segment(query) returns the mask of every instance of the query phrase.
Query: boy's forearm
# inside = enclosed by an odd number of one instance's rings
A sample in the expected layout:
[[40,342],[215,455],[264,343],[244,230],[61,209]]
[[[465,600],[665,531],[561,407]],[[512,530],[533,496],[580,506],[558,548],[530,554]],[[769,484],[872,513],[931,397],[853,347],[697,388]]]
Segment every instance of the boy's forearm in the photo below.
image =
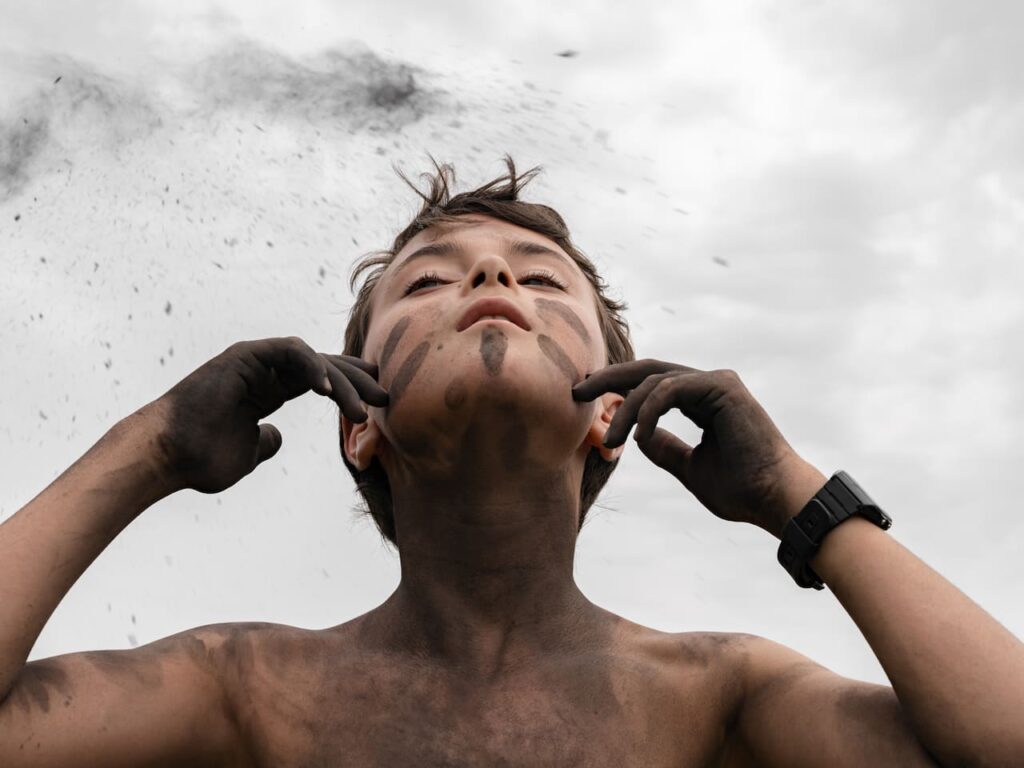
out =
[[[920,741],[946,765],[1024,765],[1024,645],[984,610],[887,533],[861,517],[852,517],[830,532],[810,564],[858,626],[883,667]],[[809,500],[825,481],[823,475],[819,486],[812,479],[801,496]]]
[[75,463],[32,500],[0,526],[0,702],[6,696],[49,617],[72,585],[121,530],[152,504],[173,492],[160,468],[155,433],[145,408],[117,423]]

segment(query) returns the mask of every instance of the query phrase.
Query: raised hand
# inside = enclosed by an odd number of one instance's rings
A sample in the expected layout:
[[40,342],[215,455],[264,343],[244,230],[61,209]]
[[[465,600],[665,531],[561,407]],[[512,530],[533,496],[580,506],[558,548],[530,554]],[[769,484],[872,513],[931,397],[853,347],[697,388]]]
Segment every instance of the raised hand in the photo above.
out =
[[253,471],[257,465],[275,455],[282,445],[282,435],[274,425],[258,423],[287,402],[309,391],[333,398],[351,421],[361,423],[368,417],[359,400],[380,407],[388,405],[388,393],[376,382],[377,366],[355,357],[317,353],[297,336],[237,342],[184,378],[160,398],[144,408],[155,422],[168,482],[175,488],[190,488],[205,493],[218,493]]
[[[797,475],[813,469],[791,447],[765,411],[733,370],[705,371],[649,358],[611,365],[594,373],[572,389],[574,400],[589,401],[608,391],[626,396],[606,431],[605,446],[614,447],[623,444],[633,423],[637,424],[635,439],[640,449],[652,462],[674,475],[704,506],[721,519],[752,523],[777,536],[793,512],[787,505],[787,484]],[[692,447],[665,429],[656,426],[660,416],[675,407],[704,431],[700,443]]]

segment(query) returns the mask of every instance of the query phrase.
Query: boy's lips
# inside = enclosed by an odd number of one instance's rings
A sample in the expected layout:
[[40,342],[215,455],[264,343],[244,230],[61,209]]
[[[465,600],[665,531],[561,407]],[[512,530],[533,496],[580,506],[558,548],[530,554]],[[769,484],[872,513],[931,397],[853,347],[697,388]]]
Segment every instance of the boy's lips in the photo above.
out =
[[495,315],[504,317],[529,332],[530,326],[522,312],[508,299],[497,297],[487,297],[479,299],[472,303],[460,319],[456,327],[457,332],[462,332],[482,317],[490,315]]

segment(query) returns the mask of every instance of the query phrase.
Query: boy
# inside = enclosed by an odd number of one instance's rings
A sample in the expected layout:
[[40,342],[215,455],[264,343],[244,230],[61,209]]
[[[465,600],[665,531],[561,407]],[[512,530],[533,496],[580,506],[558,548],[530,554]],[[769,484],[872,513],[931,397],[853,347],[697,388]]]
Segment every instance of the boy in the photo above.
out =
[[[634,358],[627,329],[594,269],[571,242],[555,211],[518,200],[533,171],[519,176],[509,158],[507,174],[472,192],[451,196],[451,167],[438,168],[420,213],[389,249],[357,268],[378,267],[359,291],[341,355],[319,354],[295,337],[236,343],[119,424],[0,530],[0,766],[780,766],[1024,765],[1024,645],[870,520],[869,499],[856,515],[807,533],[817,546],[793,551],[794,531],[837,487],[793,450],[735,373]],[[231,486],[280,449],[281,434],[259,420],[310,389],[339,403],[341,452],[382,534],[399,548],[403,578],[393,595],[378,608],[336,627],[315,631],[271,624],[217,625],[193,629],[133,650],[82,653],[25,663],[32,644],[63,595],[120,530],[155,501],[185,487],[212,494]],[[751,634],[658,633],[591,604],[573,582],[573,549],[586,512],[607,478],[634,422],[638,447],[720,518],[757,525],[784,542],[786,568],[805,586],[820,576],[861,628],[894,688],[843,679],[788,648]],[[656,426],[659,415],[676,406],[705,431],[695,448]]]

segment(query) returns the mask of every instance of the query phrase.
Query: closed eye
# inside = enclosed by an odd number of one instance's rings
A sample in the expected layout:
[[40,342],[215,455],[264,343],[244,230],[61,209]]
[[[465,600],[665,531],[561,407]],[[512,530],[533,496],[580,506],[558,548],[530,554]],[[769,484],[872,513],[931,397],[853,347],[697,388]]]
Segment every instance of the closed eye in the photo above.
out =
[[535,279],[545,281],[549,284],[560,289],[564,290],[567,286],[552,273],[544,270],[536,270],[522,277],[520,282],[524,282]]
[[430,282],[442,282],[438,274],[431,272],[423,275],[407,284],[403,291],[403,296],[413,292],[422,286],[422,284]]
[[[530,280],[541,280],[547,282],[548,284],[561,290],[565,290],[567,286],[552,273],[544,270],[535,270],[523,276],[520,280],[521,283],[525,283]],[[433,282],[442,283],[444,282],[438,274],[434,272],[428,272],[407,284],[403,291],[403,296],[407,295],[418,290],[428,283]]]

